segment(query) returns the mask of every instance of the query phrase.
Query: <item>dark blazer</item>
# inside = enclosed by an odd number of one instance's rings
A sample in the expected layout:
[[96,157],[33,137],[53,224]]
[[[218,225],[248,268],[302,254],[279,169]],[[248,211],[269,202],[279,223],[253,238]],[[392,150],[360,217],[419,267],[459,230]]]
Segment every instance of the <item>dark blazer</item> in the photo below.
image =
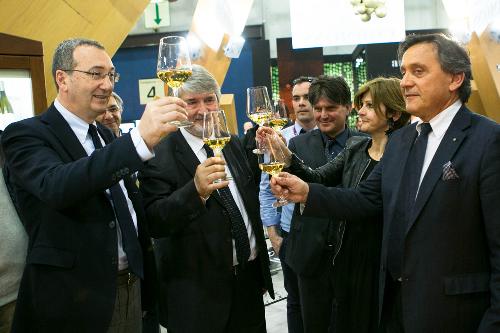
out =
[[[500,326],[500,126],[486,118],[471,112],[462,106],[446,132],[421,184],[409,225],[407,226],[404,250],[403,279],[401,285],[403,317],[405,332],[500,332]],[[318,216],[333,216],[339,218],[366,217],[383,213],[384,222],[381,260],[379,305],[382,309],[386,281],[386,264],[388,252],[388,237],[391,224],[396,222],[394,216],[395,204],[403,176],[403,171],[415,134],[415,124],[401,129],[392,135],[384,153],[384,157],[358,191],[324,187],[311,183],[304,214]],[[444,172],[449,161],[457,176],[450,177]]]
[[[142,167],[143,163],[137,154],[130,136],[126,135],[97,150],[89,157],[68,124],[52,104],[48,111],[39,116],[11,124],[6,129],[2,137],[2,145],[6,155],[5,172],[23,223],[29,235],[29,242],[25,269],[19,292],[12,332],[105,332],[110,322],[114,307],[118,266],[117,234],[114,211],[104,191],[123,177],[137,215],[139,236],[145,257],[145,278],[155,277],[149,265],[153,262],[151,246],[144,221],[145,216],[139,191],[130,178],[130,174]],[[111,132],[100,126],[100,132],[106,142],[112,140]],[[150,300],[143,299],[144,305],[150,305]],[[142,285],[145,292],[150,285]]]
[[[146,168],[139,173],[140,187],[144,197],[146,211],[152,235],[155,239],[155,249],[159,262],[158,267],[161,286],[161,300],[160,323],[174,332],[223,332],[230,312],[231,304],[231,286],[233,270],[232,243],[229,218],[217,193],[213,192],[204,206],[195,188],[194,177],[199,161],[182,134],[178,131],[170,135],[155,148],[156,157],[148,162]],[[253,178],[238,138],[234,137],[225,147],[223,152],[243,201],[255,235],[262,275],[261,286],[274,297],[269,268],[269,260],[259,213],[258,199]]]
[[[294,213],[292,218],[289,237],[285,256],[285,260],[290,267],[298,274],[305,276],[310,276],[315,275],[317,271],[321,266],[324,251],[328,248],[328,236],[329,228],[333,228],[336,233],[340,233],[344,230],[339,228],[339,221],[331,218],[320,218],[304,216]],[[326,164],[327,162],[323,140],[319,128],[307,133],[292,138],[289,143],[289,149],[308,166],[315,169]],[[346,128],[348,138],[359,135],[366,135]],[[333,241],[336,242],[341,239],[341,234],[336,234]]]

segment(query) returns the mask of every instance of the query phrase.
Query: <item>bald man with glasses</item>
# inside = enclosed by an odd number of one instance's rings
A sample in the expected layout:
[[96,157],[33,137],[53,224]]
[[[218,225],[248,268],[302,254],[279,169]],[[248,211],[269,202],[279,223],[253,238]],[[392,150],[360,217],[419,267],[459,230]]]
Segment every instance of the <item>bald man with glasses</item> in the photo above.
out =
[[145,221],[142,199],[131,175],[143,167],[145,162],[154,156],[153,149],[161,139],[177,129],[168,122],[186,119],[185,102],[176,98],[163,98],[147,104],[139,126],[127,134],[115,139],[110,131],[96,123],[96,118],[105,112],[115,84],[119,77],[108,54],[98,42],[85,39],[70,39],[60,43],[54,54],[52,72],[58,91],[57,97],[47,111],[40,115],[9,125],[2,136],[2,144],[6,158],[4,172],[29,238],[26,262],[13,321],[12,332],[142,332],[142,315],[153,306],[151,287],[155,275],[151,244]]

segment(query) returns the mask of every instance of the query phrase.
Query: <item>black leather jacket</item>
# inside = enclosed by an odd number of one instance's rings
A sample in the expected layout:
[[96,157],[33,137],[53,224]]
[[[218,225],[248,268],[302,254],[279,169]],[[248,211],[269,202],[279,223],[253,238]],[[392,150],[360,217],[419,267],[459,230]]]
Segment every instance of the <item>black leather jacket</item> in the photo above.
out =
[[[366,171],[370,163],[370,159],[367,150],[371,143],[371,138],[364,136],[353,136],[346,141],[346,146],[344,150],[336,156],[336,158],[323,166],[314,170],[305,164],[294,153],[292,156],[291,164],[287,169],[287,171],[298,176],[305,181],[313,183],[320,183],[330,187],[337,186],[347,188],[354,188],[358,186]],[[333,263],[340,250],[345,229],[346,221],[340,221],[334,235],[335,241],[335,248],[334,252]]]

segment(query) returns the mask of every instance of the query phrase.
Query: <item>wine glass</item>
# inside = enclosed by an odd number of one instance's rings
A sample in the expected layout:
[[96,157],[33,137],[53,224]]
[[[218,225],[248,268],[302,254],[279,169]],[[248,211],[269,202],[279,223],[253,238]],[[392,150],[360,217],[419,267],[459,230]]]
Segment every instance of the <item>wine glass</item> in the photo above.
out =
[[[270,99],[267,90],[266,86],[260,86],[254,87],[247,88],[247,110],[246,110],[248,118],[260,126],[264,126],[270,119],[272,115],[272,107]],[[256,154],[260,154],[262,153],[261,149],[255,149],[252,151]]]
[[[264,144],[265,148],[263,147],[261,148],[263,152],[262,154],[258,155],[259,167],[262,171],[272,176],[278,175],[282,170],[285,164],[285,155],[281,147],[280,143],[275,140],[281,140],[277,134],[272,135],[266,135]],[[284,197],[280,196],[278,200],[271,205],[276,208],[288,204],[288,201]]]
[[[184,37],[178,36],[169,36],[160,39],[157,67],[157,76],[172,89],[173,96],[178,97],[178,88],[181,87],[184,82],[187,81],[192,74],[192,69],[189,52],[188,45]],[[181,121],[172,121],[170,124],[180,127],[192,126],[192,122],[187,120]]]
[[[214,152],[214,156],[223,158],[222,150],[226,144],[230,141],[231,137],[229,130],[228,131],[226,116],[224,110],[217,110],[213,111],[209,111],[203,114],[203,126],[202,137],[204,144],[208,145]],[[218,179],[213,182],[218,183],[225,179]],[[231,180],[231,177],[226,177],[225,181],[226,180]]]
[[277,132],[281,131],[286,124],[288,123],[288,111],[286,106],[283,100],[279,99],[274,101],[273,113],[271,118],[269,122],[272,128]]

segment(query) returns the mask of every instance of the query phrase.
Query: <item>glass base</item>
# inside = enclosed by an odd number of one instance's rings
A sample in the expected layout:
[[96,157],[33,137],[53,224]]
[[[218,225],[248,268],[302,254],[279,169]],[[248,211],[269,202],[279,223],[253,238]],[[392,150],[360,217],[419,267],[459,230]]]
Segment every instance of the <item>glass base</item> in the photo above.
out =
[[179,128],[184,127],[189,127],[193,125],[193,123],[192,122],[187,120],[179,121],[175,120],[177,121],[172,121],[168,123],[171,125],[173,125],[179,127]]

